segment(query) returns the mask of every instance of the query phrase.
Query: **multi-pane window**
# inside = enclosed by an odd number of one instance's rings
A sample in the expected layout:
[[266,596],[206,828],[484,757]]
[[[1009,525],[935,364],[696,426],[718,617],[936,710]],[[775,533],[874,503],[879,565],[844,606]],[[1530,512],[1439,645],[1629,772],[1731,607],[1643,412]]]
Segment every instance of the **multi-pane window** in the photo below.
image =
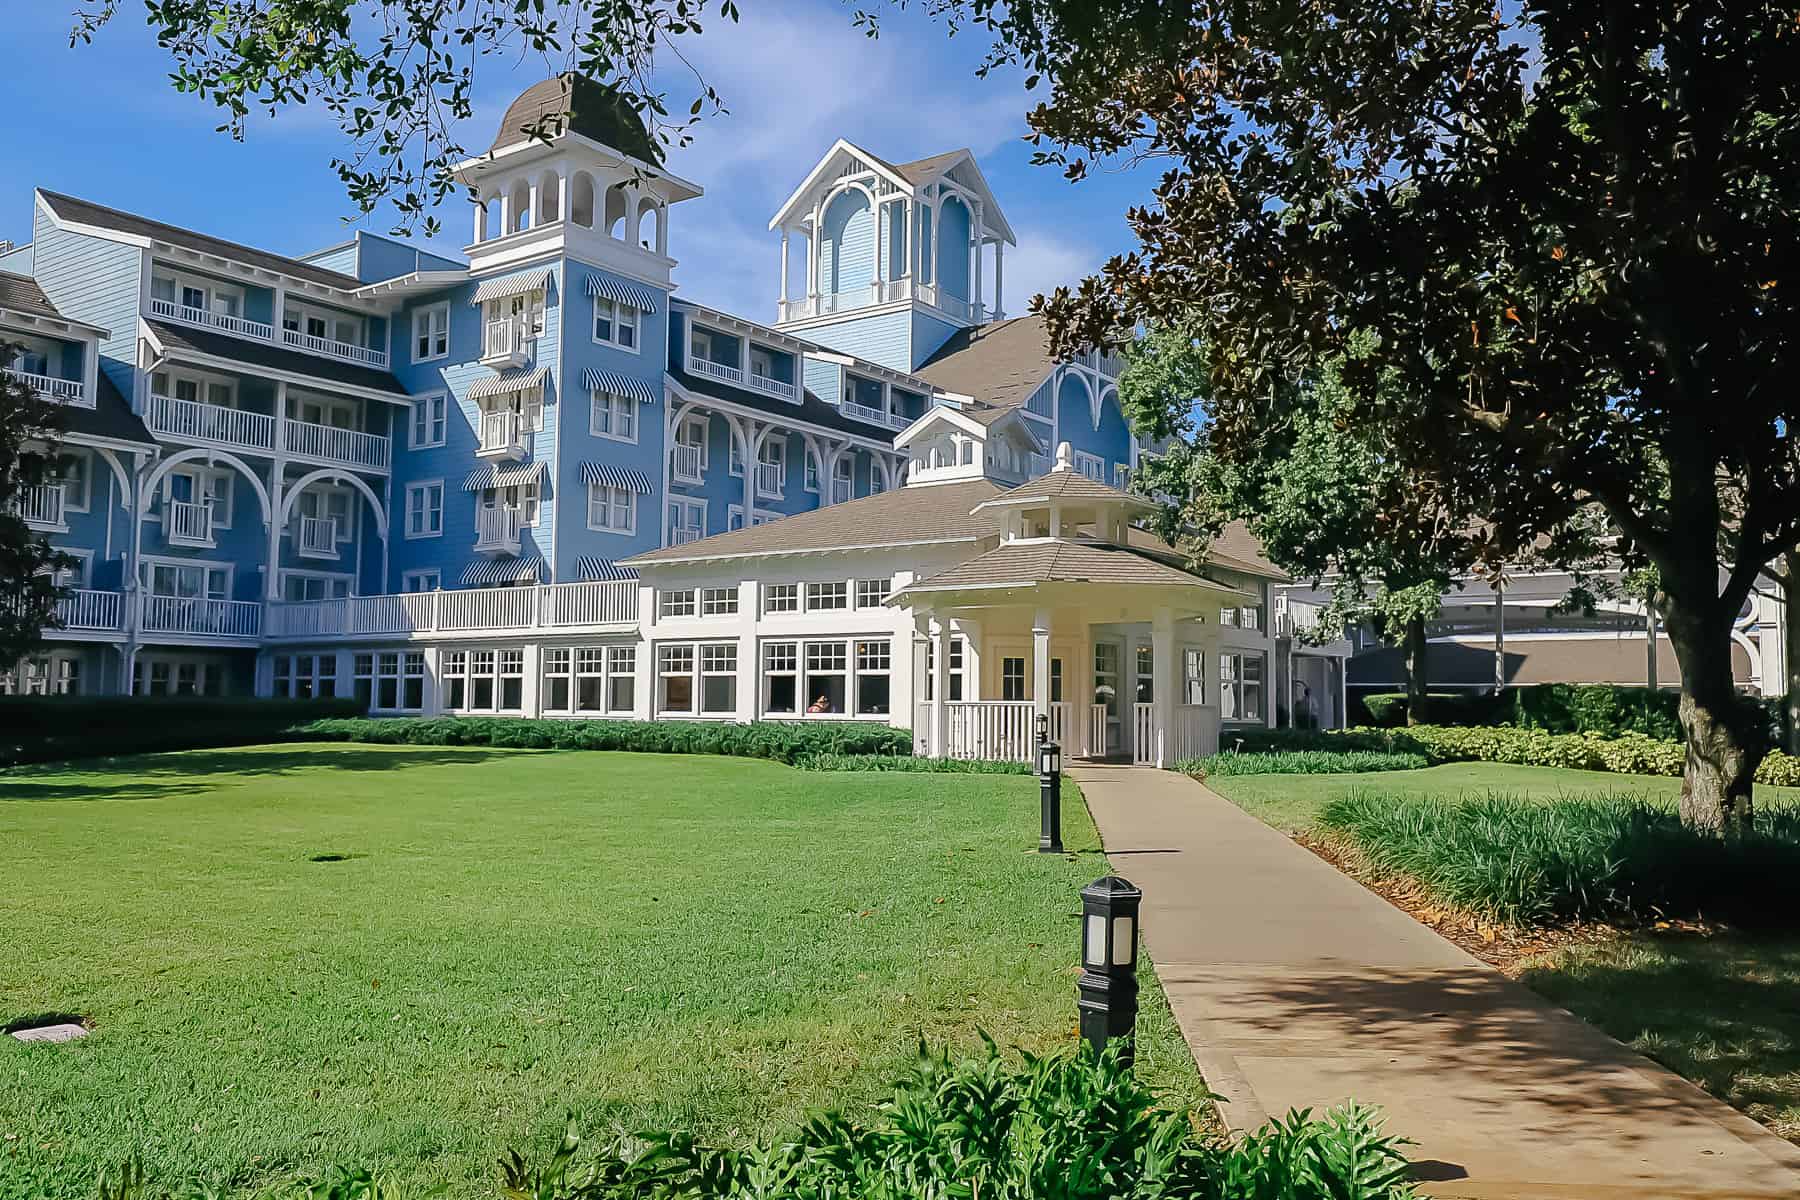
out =
[[1183,659],[1184,703],[1191,705],[1199,705],[1205,703],[1204,668],[1205,655],[1201,649],[1189,647],[1183,649]]
[[763,608],[765,614],[779,614],[796,613],[800,610],[798,585],[790,583],[782,584],[766,584],[763,588]]
[[446,443],[448,397],[443,393],[433,393],[417,397],[413,403],[409,446],[414,449],[442,446]]
[[437,537],[443,533],[443,517],[444,483],[440,480],[407,485],[405,496],[405,538]]
[[1154,699],[1154,668],[1153,647],[1148,644],[1138,644],[1135,649],[1135,698],[1137,703],[1151,703]]
[[608,711],[628,713],[634,709],[635,701],[636,646],[615,646],[607,648],[607,666],[608,682],[607,691]]
[[440,590],[442,586],[440,569],[418,569],[404,572],[402,576],[402,592],[420,593]]
[[824,716],[841,715],[886,716],[890,711],[892,692],[892,646],[888,639],[851,641],[837,640],[799,642],[782,640],[763,644],[763,714],[777,716]]
[[591,393],[591,409],[590,432],[595,436],[633,443],[637,442],[637,402],[632,398],[594,389]]
[[668,504],[669,545],[679,545],[699,540],[704,534],[705,501],[674,498]]
[[677,617],[690,617],[696,615],[697,609],[696,589],[681,589],[663,590],[659,592],[659,616],[664,618]]
[[1001,699],[1009,701],[1020,701],[1028,699],[1026,687],[1026,669],[1024,657],[1006,656],[1001,659]]
[[522,648],[447,650],[443,652],[441,671],[444,693],[444,708],[455,711],[490,712],[522,711],[524,695],[524,652]]
[[703,616],[735,615],[739,610],[738,590],[734,587],[701,589],[700,610]]
[[890,581],[886,579],[863,579],[856,582],[856,607],[860,609],[881,607],[886,603],[891,587]]
[[891,692],[891,644],[885,640],[856,642],[856,712],[865,715],[881,715],[889,712]]
[[58,456],[53,474],[54,481],[60,483],[63,491],[63,507],[65,511],[84,513],[90,510],[90,458],[87,452],[82,450],[65,451]]
[[565,712],[571,710],[572,688],[572,651],[565,648],[546,648],[543,652],[543,692],[542,707],[545,712]]
[[1074,456],[1074,467],[1077,472],[1097,482],[1105,482],[1104,461],[1098,456],[1089,453],[1077,451]]
[[543,652],[543,711],[555,713],[630,713],[635,694],[635,647],[546,648]]
[[635,307],[597,296],[594,301],[594,322],[593,341],[635,352],[639,343],[639,330],[640,314]]
[[818,457],[814,451],[808,449],[805,454],[804,467],[804,487],[806,491],[816,493],[820,490],[820,463]]
[[786,641],[765,643],[763,649],[763,673],[764,677],[763,708],[767,715],[792,715],[798,713],[798,642]]
[[806,711],[810,715],[839,714],[847,712],[848,684],[848,661],[847,644],[842,641],[827,642],[809,642],[805,644],[806,679],[805,690],[810,699]]
[[689,643],[658,646],[657,672],[658,676],[658,711],[664,713],[690,713],[694,711],[694,681],[695,647]]
[[592,530],[626,534],[635,532],[637,495],[629,489],[591,482],[588,486],[588,527]]
[[701,711],[710,715],[730,715],[736,712],[738,646],[731,643],[702,646],[700,658],[701,684]]
[[337,659],[335,654],[309,654],[287,655],[276,655],[273,661],[274,696],[284,698],[332,697],[336,695]]
[[842,580],[826,582],[810,582],[806,584],[806,606],[808,611],[826,611],[843,610],[848,607],[848,583]]
[[1220,655],[1219,699],[1221,719],[1231,721],[1253,721],[1263,719],[1263,679],[1264,660],[1261,654],[1228,653]]
[[353,691],[356,699],[375,711],[421,711],[424,705],[425,657],[422,651],[358,653],[353,658]]
[[413,316],[413,359],[416,364],[446,358],[449,351],[449,304],[445,302],[416,310]]
[[854,465],[853,459],[846,453],[836,461],[833,468],[832,503],[841,503],[849,501],[853,495]]

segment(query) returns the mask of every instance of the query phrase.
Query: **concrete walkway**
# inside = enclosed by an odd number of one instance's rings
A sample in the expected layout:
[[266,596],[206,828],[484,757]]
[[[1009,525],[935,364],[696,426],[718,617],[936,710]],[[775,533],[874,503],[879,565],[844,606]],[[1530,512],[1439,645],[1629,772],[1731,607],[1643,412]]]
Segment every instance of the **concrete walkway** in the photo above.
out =
[[1249,1129],[1296,1106],[1320,1109],[1355,1099],[1385,1109],[1391,1131],[1410,1137],[1426,1190],[1441,1197],[1566,1199],[1800,1197],[1800,1151],[1741,1114],[1483,964],[1212,791],[1184,776],[1143,768],[1078,765],[1069,771],[1082,787],[1116,869],[1144,889],[1143,935],[1186,1039],[1230,1126]]

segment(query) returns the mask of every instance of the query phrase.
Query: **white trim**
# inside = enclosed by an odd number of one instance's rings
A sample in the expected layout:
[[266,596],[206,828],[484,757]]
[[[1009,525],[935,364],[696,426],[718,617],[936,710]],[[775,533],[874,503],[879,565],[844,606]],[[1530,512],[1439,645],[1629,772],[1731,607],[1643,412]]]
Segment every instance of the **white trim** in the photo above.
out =
[[[639,494],[631,489],[589,482],[586,486],[586,525],[589,531],[624,536],[635,536],[638,524],[638,506]],[[628,515],[628,522],[626,528],[617,528],[607,525],[595,524],[593,519],[595,496],[597,489],[627,497],[626,508]],[[610,509],[611,503],[610,496],[607,503]]]
[[[409,482],[406,486],[403,497],[402,523],[403,539],[408,540],[420,540],[443,537],[449,493],[444,478]],[[412,498],[415,492],[423,494],[426,490],[433,487],[438,488],[437,529],[414,533],[410,518],[413,511]]]
[[[410,347],[411,363],[415,365],[445,360],[449,357],[451,316],[449,300],[445,300],[415,309],[412,314]],[[419,325],[421,318],[427,318],[439,312],[443,313],[444,325],[444,348],[442,352],[419,356],[418,347],[420,336]]]
[[[590,410],[589,435],[626,444],[636,444],[640,441],[639,431],[644,416],[639,411],[640,402],[635,398],[596,388],[589,388]],[[632,436],[626,437],[610,429],[604,430],[597,428],[597,419],[600,409],[600,399],[603,395],[609,399],[608,410],[609,422],[616,427],[619,410],[609,402],[616,401],[622,404],[631,421]]]
[[[446,391],[437,390],[418,394],[413,399],[412,411],[408,414],[407,427],[408,450],[417,450],[441,447],[447,444],[448,416],[451,406],[450,394]],[[441,402],[440,431],[434,439],[422,441],[416,440],[417,418],[423,404],[434,400]],[[426,425],[429,430],[432,423],[428,418]]]

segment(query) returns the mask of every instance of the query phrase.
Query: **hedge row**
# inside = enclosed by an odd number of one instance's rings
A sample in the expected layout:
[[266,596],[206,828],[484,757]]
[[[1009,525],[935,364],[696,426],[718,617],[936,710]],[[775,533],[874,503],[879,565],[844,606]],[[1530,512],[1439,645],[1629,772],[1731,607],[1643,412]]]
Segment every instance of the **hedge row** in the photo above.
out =
[[[1432,762],[1477,761],[1651,775],[1680,776],[1685,763],[1685,748],[1680,742],[1660,740],[1632,732],[1609,738],[1595,733],[1557,734],[1535,729],[1419,725],[1398,729],[1361,727],[1342,731],[1248,730],[1241,736],[1245,753],[1310,750],[1365,751],[1420,754]],[[1772,750],[1763,760],[1756,774],[1757,783],[1800,788],[1800,758]]]
[[[1619,685],[1587,685],[1551,683],[1508,688],[1500,692],[1429,693],[1425,723],[1436,725],[1473,726],[1508,726],[1557,733],[1592,733],[1608,736],[1635,733],[1661,740],[1682,741],[1684,736],[1679,719],[1679,691]],[[1373,693],[1352,699],[1352,716],[1360,703],[1371,725],[1387,727],[1403,726],[1407,718],[1407,697],[1402,693]],[[1756,700],[1746,698],[1743,702],[1759,709],[1772,740],[1779,739],[1782,726],[1780,699]]]
[[851,754],[821,753],[800,758],[793,764],[802,769],[821,771],[853,771],[1009,775],[1033,775],[1033,766],[1017,761],[960,759],[904,756],[893,754]]
[[411,745],[478,745],[511,748],[629,751],[680,754],[704,754],[767,759],[792,764],[822,755],[875,755],[892,757],[910,755],[913,740],[909,730],[865,722],[797,723],[657,722],[477,717],[444,717],[436,718],[376,718],[315,720],[294,732],[308,739]]
[[0,697],[0,767],[81,758],[243,745],[291,739],[293,727],[316,720],[362,713],[362,703],[350,698],[299,700],[199,697],[85,696],[25,697]]
[[1361,750],[1292,750],[1251,753],[1225,753],[1177,762],[1175,770],[1200,777],[1269,774],[1339,774],[1421,769],[1432,764],[1423,754]]

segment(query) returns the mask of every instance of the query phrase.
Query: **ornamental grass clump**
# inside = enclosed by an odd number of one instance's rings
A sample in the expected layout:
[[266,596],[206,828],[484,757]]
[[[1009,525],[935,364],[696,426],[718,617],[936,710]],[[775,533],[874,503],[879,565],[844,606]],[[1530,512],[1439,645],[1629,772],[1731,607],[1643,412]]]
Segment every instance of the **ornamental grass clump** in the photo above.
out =
[[1199,777],[1274,774],[1319,774],[1364,773],[1422,769],[1432,764],[1424,755],[1415,753],[1353,750],[1293,750],[1246,753],[1222,753],[1176,763],[1176,770]]
[[1497,792],[1454,800],[1398,796],[1360,789],[1327,802],[1320,815],[1321,826],[1349,843],[1377,874],[1412,879],[1439,901],[1489,921],[1537,927],[1579,921],[1636,923],[1662,918],[1704,918],[1753,927],[1784,919],[1800,898],[1800,811],[1789,807],[1759,812],[1752,832],[1731,839],[1684,824],[1675,812],[1636,794],[1573,796],[1537,802]]

